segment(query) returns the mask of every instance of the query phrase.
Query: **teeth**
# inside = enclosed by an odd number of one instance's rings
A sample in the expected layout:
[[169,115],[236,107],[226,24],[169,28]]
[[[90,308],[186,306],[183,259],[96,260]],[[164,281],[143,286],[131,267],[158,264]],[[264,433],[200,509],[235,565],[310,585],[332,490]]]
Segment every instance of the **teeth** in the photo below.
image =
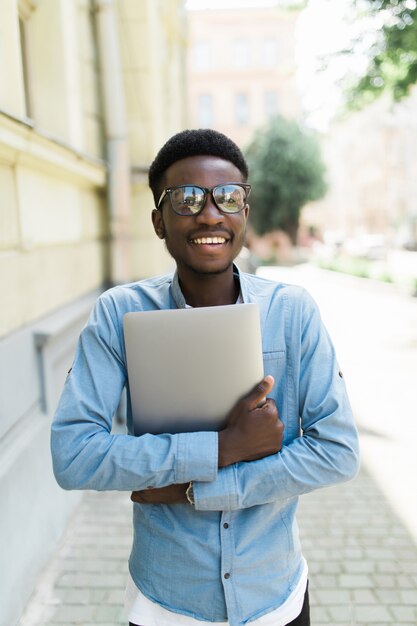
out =
[[200,244],[221,244],[226,242],[226,239],[222,237],[204,237],[202,238],[198,238],[193,240],[193,243]]

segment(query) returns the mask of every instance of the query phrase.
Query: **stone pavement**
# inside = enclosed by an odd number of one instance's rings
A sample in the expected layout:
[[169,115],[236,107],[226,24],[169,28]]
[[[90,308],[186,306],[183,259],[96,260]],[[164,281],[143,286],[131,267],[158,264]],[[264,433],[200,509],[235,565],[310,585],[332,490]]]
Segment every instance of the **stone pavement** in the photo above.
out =
[[417,550],[409,534],[390,507],[366,470],[362,469],[356,480],[337,486],[317,491],[300,498],[299,522],[304,552],[309,564],[313,626],[340,624],[344,626],[384,626],[388,625],[417,626]]
[[[366,470],[362,469],[357,479],[349,483],[321,490],[302,497],[298,516],[304,551],[309,562],[312,626],[322,626],[331,624],[346,626],[417,626],[417,550],[408,533],[389,506]],[[88,492],[85,496],[64,537],[56,554],[40,578],[36,589],[19,626],[127,626],[123,611],[123,599],[127,568],[126,563],[131,541],[130,516],[131,508],[128,494]]]

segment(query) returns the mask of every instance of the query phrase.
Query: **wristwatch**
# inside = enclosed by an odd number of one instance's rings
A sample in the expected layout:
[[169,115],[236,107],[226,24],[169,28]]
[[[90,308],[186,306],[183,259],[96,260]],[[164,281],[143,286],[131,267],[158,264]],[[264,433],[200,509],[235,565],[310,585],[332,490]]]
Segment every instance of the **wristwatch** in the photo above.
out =
[[185,493],[188,501],[191,505],[195,506],[194,494],[193,491],[193,485],[192,480],[189,484],[188,488],[187,488]]

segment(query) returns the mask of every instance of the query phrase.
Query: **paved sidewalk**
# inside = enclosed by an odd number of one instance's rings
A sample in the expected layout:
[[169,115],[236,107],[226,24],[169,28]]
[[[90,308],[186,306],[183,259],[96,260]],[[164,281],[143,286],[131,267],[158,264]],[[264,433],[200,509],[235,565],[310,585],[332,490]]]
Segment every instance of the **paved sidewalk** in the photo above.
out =
[[[310,584],[313,626],[335,625],[352,626],[417,626],[417,550],[407,531],[390,508],[366,471],[362,470],[358,478],[351,483],[322,490],[302,497],[298,516],[304,549],[310,567]],[[123,595],[127,569],[126,561],[131,541],[130,515],[131,509],[128,494],[112,493],[87,493],[69,528],[56,554],[42,575],[20,626],[127,626],[123,611]]]
[[313,626],[340,624],[344,626],[379,626],[386,625],[417,626],[417,550],[406,529],[389,506],[368,473],[363,469],[356,480],[345,484],[317,491],[300,498],[299,521],[304,552],[309,563]]

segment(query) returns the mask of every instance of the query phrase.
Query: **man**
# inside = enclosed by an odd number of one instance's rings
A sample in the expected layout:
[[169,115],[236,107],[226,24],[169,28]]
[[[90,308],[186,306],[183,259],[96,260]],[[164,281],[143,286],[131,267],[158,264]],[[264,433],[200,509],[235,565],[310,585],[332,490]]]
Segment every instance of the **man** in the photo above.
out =
[[[239,149],[230,139],[210,129],[179,132],[164,145],[150,168],[149,179],[156,206],[152,213],[153,226],[177,264],[177,273],[111,289],[100,297],[87,325],[81,335],[73,367],[65,386],[52,429],[52,449],[56,478],[64,489],[131,490],[134,503],[134,541],[129,563],[130,575],[126,592],[130,623],[145,626],[194,626],[209,621],[236,626],[250,622],[258,626],[310,625],[307,584],[307,565],[301,552],[295,515],[298,495],[354,477],[358,466],[357,436],[346,392],[331,343],[314,303],[305,290],[241,273],[232,263],[242,247],[249,208],[246,163]],[[111,422],[127,380],[122,318],[129,311],[222,305],[255,301],[260,309],[263,343],[265,378],[231,409],[226,428],[220,432],[186,433],[174,435],[110,435]],[[155,380],[155,393],[163,393],[163,381]],[[132,433],[132,419],[128,408],[128,430]]]

